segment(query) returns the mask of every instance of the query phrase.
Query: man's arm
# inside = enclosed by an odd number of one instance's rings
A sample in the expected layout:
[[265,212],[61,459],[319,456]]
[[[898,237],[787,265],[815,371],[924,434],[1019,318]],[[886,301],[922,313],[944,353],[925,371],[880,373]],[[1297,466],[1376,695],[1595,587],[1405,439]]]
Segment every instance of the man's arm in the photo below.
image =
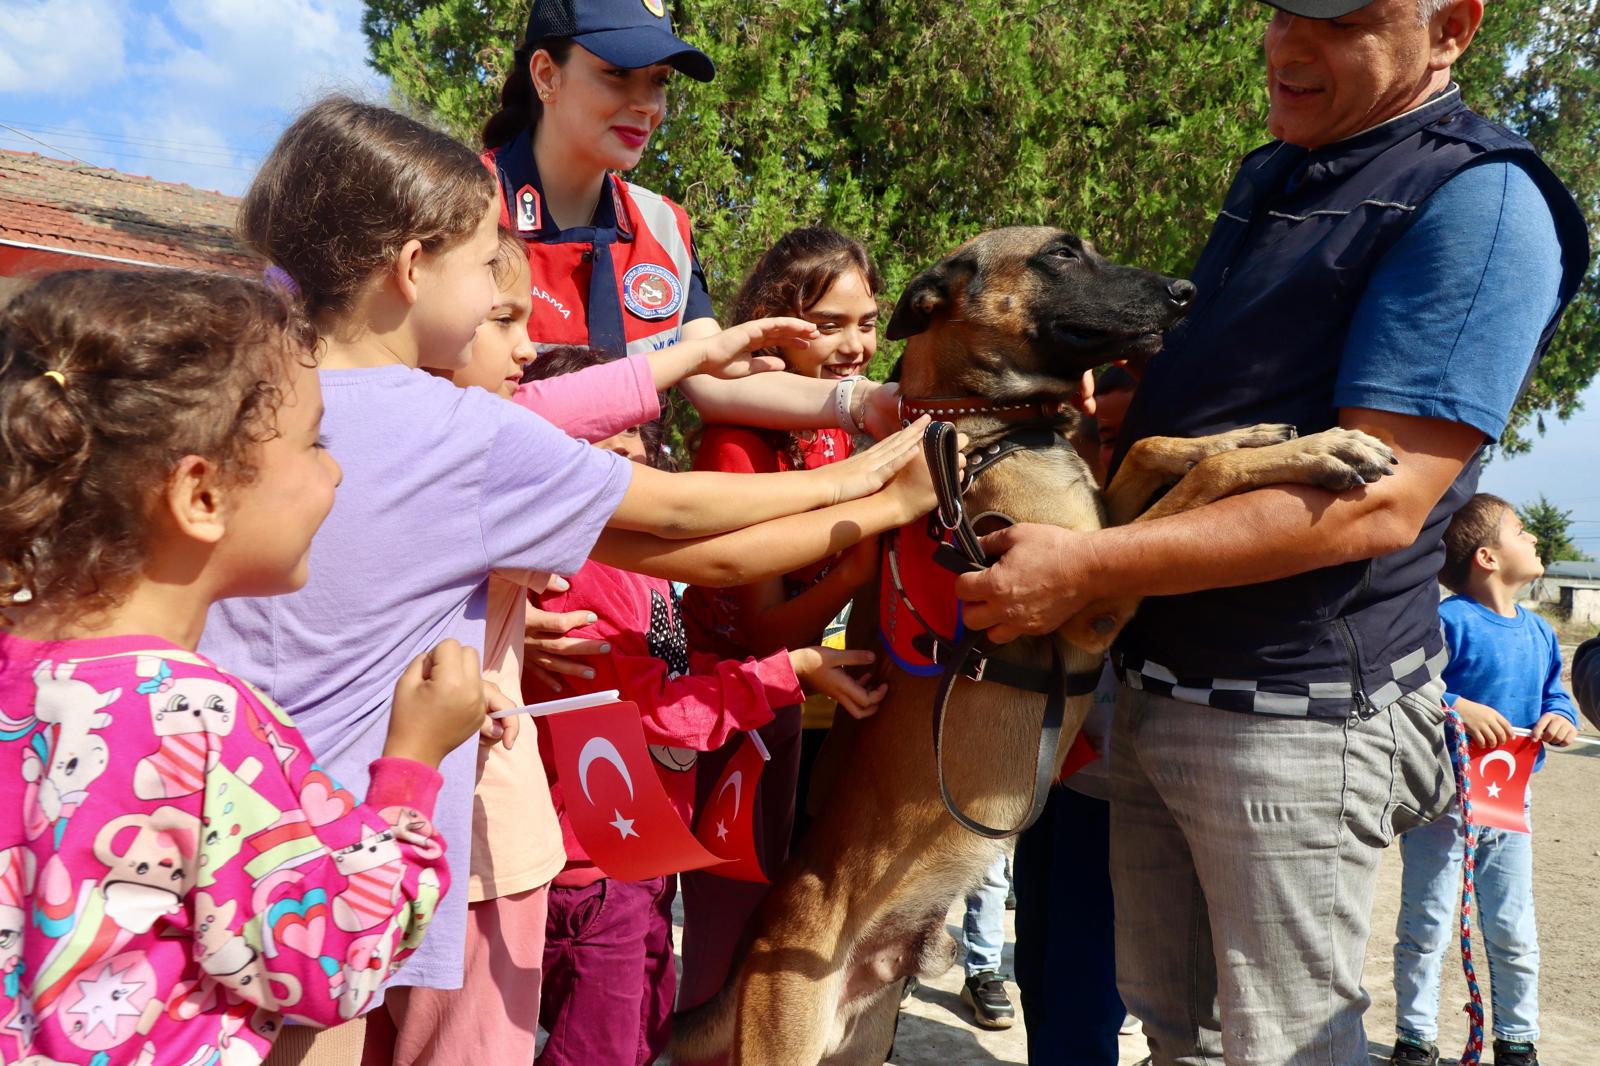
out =
[[988,628],[991,639],[1004,642],[1023,634],[1049,633],[1095,601],[1133,596],[1170,595],[1276,580],[1318,568],[1370,558],[1406,547],[1415,540],[1427,517],[1486,438],[1480,430],[1464,424],[1360,408],[1341,409],[1340,425],[1373,434],[1389,445],[1399,460],[1393,477],[1339,495],[1309,486],[1275,486],[1243,493],[1180,515],[1083,534],[1049,526],[1019,525],[984,538],[985,551],[1002,557],[990,569],[957,578],[957,594],[969,602],[963,618],[973,628]]

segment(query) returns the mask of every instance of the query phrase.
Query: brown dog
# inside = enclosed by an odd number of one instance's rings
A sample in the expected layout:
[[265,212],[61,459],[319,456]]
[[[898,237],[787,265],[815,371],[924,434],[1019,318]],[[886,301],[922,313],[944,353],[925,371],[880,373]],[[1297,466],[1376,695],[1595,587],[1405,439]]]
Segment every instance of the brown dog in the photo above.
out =
[[[1085,370],[1115,359],[1152,353],[1195,295],[1190,283],[1110,263],[1085,242],[1054,228],[1012,228],[984,233],[914,280],[900,300],[887,331],[889,339],[908,338],[900,383],[909,407],[926,398],[978,398],[1013,410],[966,410],[954,419],[970,440],[969,460],[1019,427],[1018,414],[1063,435],[1060,446],[1015,452],[974,482],[964,498],[968,513],[1084,530],[1184,510],[1248,488],[1289,481],[1343,490],[1388,474],[1393,455],[1371,436],[1338,429],[1295,440],[1292,426],[1258,426],[1203,439],[1152,438],[1132,448],[1103,498],[1086,464],[1065,441],[1079,419],[1070,404]],[[955,944],[944,928],[947,909],[974,885],[1002,845],[961,828],[940,801],[930,711],[939,681],[887,666],[891,691],[874,718],[837,717],[812,788],[821,799],[815,825],[775,880],[741,962],[720,997],[677,1020],[673,1061],[721,1060],[752,1066],[881,1064],[889,1053],[902,979],[938,976],[955,960]],[[959,680],[948,707],[943,741],[946,782],[966,813],[991,826],[1016,826],[1029,809],[1045,696],[988,682]],[[1093,671],[1137,602],[1098,603],[1049,637],[1018,640],[994,656],[1015,663],[1047,663],[1059,651],[1069,671]],[[877,595],[857,597],[852,616],[850,647],[873,646],[878,632]],[[1088,709],[1090,696],[1070,698],[1056,756],[1058,766]],[[1153,509],[1144,510],[1161,487],[1177,484]],[[983,406],[945,402],[946,410]]]

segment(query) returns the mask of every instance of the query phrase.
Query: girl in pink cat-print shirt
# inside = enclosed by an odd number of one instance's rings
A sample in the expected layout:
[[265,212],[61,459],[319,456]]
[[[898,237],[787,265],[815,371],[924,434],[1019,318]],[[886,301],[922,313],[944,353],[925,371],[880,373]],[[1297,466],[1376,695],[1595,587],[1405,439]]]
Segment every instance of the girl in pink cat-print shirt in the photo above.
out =
[[176,272],[83,271],[50,276],[0,311],[0,798],[0,1062],[122,1064],[260,1063],[286,1020],[324,1027],[354,1017],[419,942],[448,880],[443,843],[431,826],[440,759],[483,725],[484,694],[475,653],[449,641],[416,660],[398,684],[388,746],[374,763],[365,805],[327,776],[282,708],[193,650],[211,602],[228,595],[283,593],[304,583],[310,538],[329,509],[340,472],[318,442],[321,401],[306,324],[280,296],[248,280]]

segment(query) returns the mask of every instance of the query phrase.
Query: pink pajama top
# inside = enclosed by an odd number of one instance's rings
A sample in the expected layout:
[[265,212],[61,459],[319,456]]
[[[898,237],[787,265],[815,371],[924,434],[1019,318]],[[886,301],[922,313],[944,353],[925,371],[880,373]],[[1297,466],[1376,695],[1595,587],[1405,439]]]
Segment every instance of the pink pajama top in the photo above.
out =
[[0,1061],[74,1062],[101,1066],[261,1061],[285,1020],[326,1027],[354,1017],[421,939],[448,879],[443,841],[431,827],[438,771],[408,759],[378,758],[364,805],[321,770],[288,715],[260,692],[196,654],[152,637],[118,637],[39,643],[0,633],[0,967]]

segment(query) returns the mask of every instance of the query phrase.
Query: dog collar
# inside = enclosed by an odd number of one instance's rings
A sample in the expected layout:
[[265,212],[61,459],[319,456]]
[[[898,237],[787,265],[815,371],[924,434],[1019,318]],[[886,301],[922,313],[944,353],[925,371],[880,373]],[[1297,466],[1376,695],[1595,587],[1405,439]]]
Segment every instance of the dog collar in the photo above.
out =
[[1052,418],[1057,414],[1060,405],[1040,402],[1011,404],[1003,404],[981,397],[906,397],[902,395],[899,399],[899,412],[901,424],[906,425],[925,414],[937,421],[946,421],[966,415],[984,415],[1009,422],[1021,422]]

